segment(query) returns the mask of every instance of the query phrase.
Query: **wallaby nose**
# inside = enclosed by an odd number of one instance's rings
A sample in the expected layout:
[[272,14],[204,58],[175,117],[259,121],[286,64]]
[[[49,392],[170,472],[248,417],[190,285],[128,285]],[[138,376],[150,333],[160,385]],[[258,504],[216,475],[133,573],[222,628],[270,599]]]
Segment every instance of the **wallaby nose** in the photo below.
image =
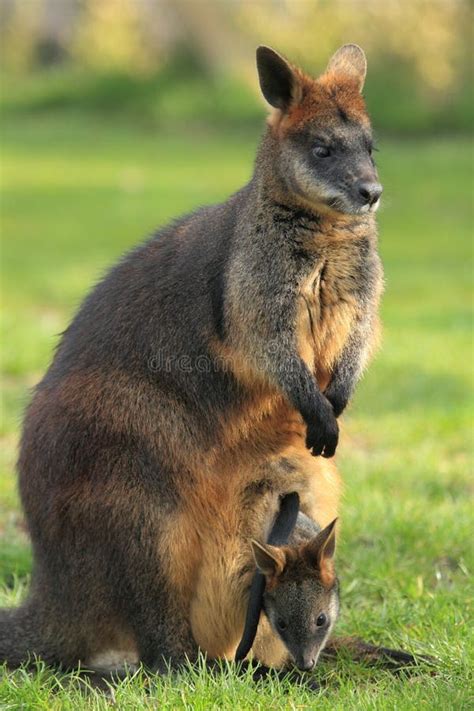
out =
[[299,660],[297,665],[300,670],[303,671],[309,671],[313,669],[315,665],[315,659],[313,658],[306,658],[306,657]]
[[379,199],[382,193],[383,189],[381,185],[377,182],[361,181],[358,185],[358,192],[364,203],[370,206],[374,205]]

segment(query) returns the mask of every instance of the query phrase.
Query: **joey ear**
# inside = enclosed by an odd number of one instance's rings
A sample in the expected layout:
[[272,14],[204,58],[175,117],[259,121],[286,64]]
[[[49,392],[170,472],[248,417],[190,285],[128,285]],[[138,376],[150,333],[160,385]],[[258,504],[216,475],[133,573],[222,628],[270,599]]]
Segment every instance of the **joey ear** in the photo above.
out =
[[258,569],[267,577],[272,577],[280,574],[283,570],[285,566],[286,560],[284,552],[279,548],[266,544],[262,544],[253,539],[251,542],[254,558]]
[[329,62],[326,71],[327,73],[336,75],[356,81],[360,92],[362,91],[364,84],[367,68],[367,63],[365,54],[361,47],[355,44],[346,44],[339,49],[332,57]]
[[332,560],[334,556],[336,543],[336,535],[335,528],[337,519],[334,519],[327,527],[322,530],[307,544],[306,553],[313,565],[323,570],[328,564],[332,564]]
[[257,67],[260,85],[263,96],[270,105],[283,111],[287,111],[293,101],[297,101],[300,89],[300,84],[298,78],[290,64],[281,56],[277,52],[266,46],[259,46],[256,51]]
[[337,517],[324,529],[319,533],[321,549],[320,557],[327,560],[333,558],[335,553],[336,541],[336,529]]

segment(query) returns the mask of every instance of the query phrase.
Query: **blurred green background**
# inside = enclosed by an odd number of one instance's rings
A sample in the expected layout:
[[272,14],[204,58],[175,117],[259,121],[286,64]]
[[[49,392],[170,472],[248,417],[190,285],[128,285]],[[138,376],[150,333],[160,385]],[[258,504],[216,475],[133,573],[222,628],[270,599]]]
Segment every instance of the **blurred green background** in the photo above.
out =
[[[472,7],[467,1],[284,0],[259,2],[175,0],[4,0],[0,1],[1,92],[1,148],[2,398],[0,506],[0,561],[1,601],[10,604],[21,597],[31,566],[31,554],[16,491],[14,471],[22,408],[51,358],[58,337],[87,291],[118,256],[161,224],[189,209],[225,198],[248,179],[265,116],[254,67],[255,45],[268,43],[313,74],[323,70],[330,55],[344,42],[359,42],[367,52],[369,69],[365,93],[378,139],[377,159],[385,191],[379,222],[387,285],[382,310],[385,342],[346,415],[338,457],[346,488],[339,565],[344,594],[340,631],[433,653],[442,665],[438,677],[422,676],[418,683],[368,676],[348,666],[339,671],[337,695],[318,700],[320,708],[466,708],[472,653],[472,399],[473,371],[472,328],[472,132],[473,98],[470,67]],[[60,701],[24,678],[10,677],[8,686],[0,686],[0,701],[51,709]],[[160,689],[173,709],[197,701],[191,691]],[[275,688],[262,707],[288,708]],[[258,706],[235,690],[232,708]],[[78,708],[79,700],[64,696],[58,708]],[[230,687],[218,698],[222,709]],[[212,702],[203,690],[203,709]],[[304,694],[294,704],[305,707]]]
[[146,128],[180,124],[253,126],[260,120],[261,110],[254,68],[254,49],[258,43],[270,43],[309,70],[320,72],[332,51],[346,41],[361,43],[369,57],[370,75],[366,95],[378,131],[417,133],[468,130],[472,124],[473,106],[469,67],[473,5],[466,0],[366,0],[262,0],[255,2],[225,0],[1,0],[0,30],[1,61],[4,69],[2,99],[3,111],[39,113],[61,109],[93,111],[106,115],[128,117]]

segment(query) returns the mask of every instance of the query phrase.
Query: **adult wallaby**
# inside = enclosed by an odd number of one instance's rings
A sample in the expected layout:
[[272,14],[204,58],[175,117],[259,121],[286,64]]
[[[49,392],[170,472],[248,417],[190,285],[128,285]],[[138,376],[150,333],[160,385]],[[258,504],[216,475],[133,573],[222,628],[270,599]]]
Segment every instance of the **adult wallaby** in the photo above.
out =
[[[20,493],[33,544],[34,570],[30,596],[20,609],[0,612],[0,658],[16,666],[33,654],[65,667],[98,664],[110,650],[118,658],[134,657],[157,670],[195,656],[199,646],[211,656],[233,655],[243,626],[242,590],[252,577],[251,550],[241,545],[247,535],[263,541],[281,493],[298,491],[304,512],[324,526],[337,516],[340,480],[332,463],[312,455],[333,456],[338,441],[337,417],[344,409],[375,342],[382,273],[377,247],[375,215],[381,191],[373,161],[370,123],[361,94],[366,71],[365,54],[355,45],[346,45],[335,54],[322,77],[314,81],[266,46],[256,51],[262,93],[273,108],[249,183],[225,202],[185,216],[124,257],[92,291],[65,332],[47,374],[37,388],[25,417],[19,460]],[[253,516],[251,503],[261,490],[271,491],[265,515]],[[219,639],[210,636],[208,621],[212,615],[226,620]],[[226,584],[209,588],[209,570]],[[238,610],[226,619],[227,608]]]

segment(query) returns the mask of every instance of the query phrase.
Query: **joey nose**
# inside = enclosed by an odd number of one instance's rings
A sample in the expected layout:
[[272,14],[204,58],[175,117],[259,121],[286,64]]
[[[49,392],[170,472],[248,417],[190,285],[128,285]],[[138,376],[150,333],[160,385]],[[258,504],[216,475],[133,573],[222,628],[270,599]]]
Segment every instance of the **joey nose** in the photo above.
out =
[[302,671],[309,671],[313,669],[315,665],[315,659],[311,657],[305,657],[299,660],[298,661],[298,665],[297,663],[298,668]]
[[358,193],[360,197],[364,204],[368,204],[370,206],[374,205],[379,199],[382,193],[383,189],[379,182],[362,181],[358,182]]

